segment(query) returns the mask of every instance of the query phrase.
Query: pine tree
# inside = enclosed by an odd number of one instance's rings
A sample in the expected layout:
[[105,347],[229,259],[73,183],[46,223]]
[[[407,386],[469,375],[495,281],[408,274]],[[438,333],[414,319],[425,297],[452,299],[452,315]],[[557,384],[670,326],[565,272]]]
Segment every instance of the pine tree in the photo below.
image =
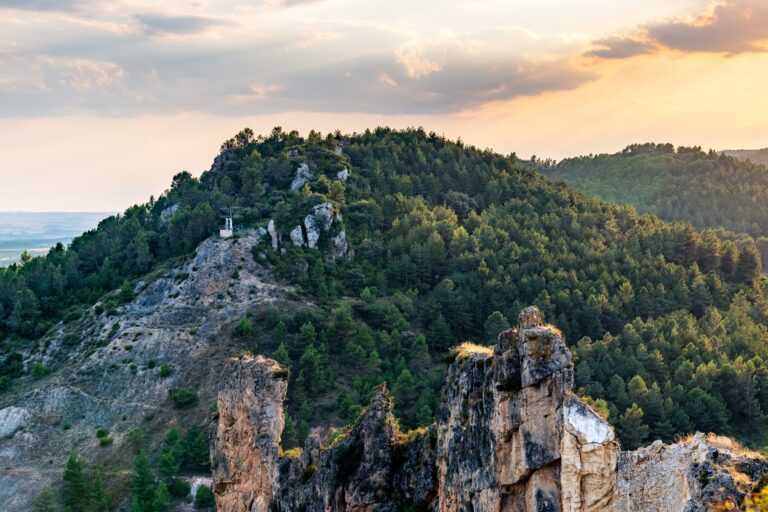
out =
[[64,502],[69,511],[74,512],[85,512],[88,501],[88,489],[84,474],[84,461],[73,451],[68,458],[63,475],[64,484],[63,489]]
[[201,511],[212,511],[216,505],[214,496],[209,487],[204,485],[200,485],[197,489],[195,496],[194,503],[196,510]]
[[153,512],[169,512],[171,509],[171,498],[167,486],[164,482],[161,482],[156,486],[152,502],[152,506]]
[[272,358],[283,366],[290,367],[291,363],[291,359],[285,344],[281,342],[277,348],[272,354]]
[[48,486],[44,486],[36,498],[33,504],[32,512],[61,512],[62,508],[56,493],[52,487]]
[[181,436],[178,430],[175,427],[168,430],[165,436],[160,454],[158,458],[158,471],[161,476],[166,477],[171,477],[177,474],[181,468],[183,448]]
[[134,466],[131,485],[132,499],[131,512],[153,512],[153,503],[155,492],[155,478],[151,470],[149,460],[144,452],[141,450],[134,460]]
[[747,245],[741,249],[735,271],[734,280],[751,285],[760,277],[762,269],[761,256],[754,245]]
[[183,457],[183,462],[184,466],[194,471],[208,472],[210,469],[210,451],[208,442],[204,434],[200,428],[196,426],[192,426],[187,431],[184,444],[186,448]]
[[103,484],[101,473],[98,469],[95,469],[92,474],[90,487],[88,495],[88,512],[107,512],[110,508],[110,501]]
[[649,427],[643,423],[643,410],[634,402],[631,407],[626,410],[619,420],[619,433],[623,448],[627,450],[634,450],[641,446],[643,441],[648,437],[649,431]]
[[500,311],[495,311],[490,315],[489,315],[484,324],[483,328],[485,340],[492,343],[495,343],[498,336],[501,332],[509,328],[509,323],[506,317]]

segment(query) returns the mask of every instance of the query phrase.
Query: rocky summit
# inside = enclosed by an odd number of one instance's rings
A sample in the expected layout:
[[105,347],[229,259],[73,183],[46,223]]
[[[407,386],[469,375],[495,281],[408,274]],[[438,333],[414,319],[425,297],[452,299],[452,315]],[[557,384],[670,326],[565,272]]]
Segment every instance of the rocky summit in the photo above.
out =
[[391,512],[400,511],[479,512],[523,511],[538,512],[646,511],[695,512],[738,501],[768,474],[768,461],[755,454],[745,453],[727,439],[697,434],[670,446],[659,442],[635,451],[622,451],[611,426],[584,401],[573,393],[573,362],[559,329],[543,324],[539,310],[528,307],[520,313],[518,327],[502,332],[494,348],[467,344],[459,346],[446,376],[437,423],[411,432],[401,432],[392,412],[392,400],[385,384],[374,389],[368,407],[354,425],[335,433],[323,446],[318,435],[310,435],[303,449],[281,453],[282,405],[287,389],[287,371],[271,359],[245,357],[229,361],[219,391],[213,481],[219,512],[309,511]]

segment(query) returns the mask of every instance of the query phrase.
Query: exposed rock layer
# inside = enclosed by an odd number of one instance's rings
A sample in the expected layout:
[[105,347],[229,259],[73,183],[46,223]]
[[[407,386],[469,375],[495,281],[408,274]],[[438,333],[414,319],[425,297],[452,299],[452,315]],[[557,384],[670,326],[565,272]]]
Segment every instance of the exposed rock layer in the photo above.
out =
[[219,427],[215,438],[213,463],[215,490],[219,507],[230,512],[267,511],[276,482],[279,438],[283,428],[282,404],[286,396],[288,372],[275,362],[259,356],[255,359],[245,358],[230,361],[225,368],[226,379],[220,388],[218,400]]
[[[160,270],[135,286],[134,298],[110,312],[103,302],[89,309],[80,320],[55,326],[26,360],[28,368],[36,361],[52,370],[52,374],[36,381],[30,376],[19,381],[12,391],[0,395],[0,509],[4,512],[28,512],[35,496],[44,485],[58,485],[68,454],[74,449],[91,464],[129,469],[133,457],[128,434],[132,428],[141,428],[147,435],[147,447],[157,446],[170,423],[184,428],[206,417],[211,400],[216,397],[221,376],[221,365],[241,348],[231,341],[231,324],[248,312],[274,303],[285,304],[289,287],[277,283],[266,269],[255,261],[250,250],[265,236],[248,230],[226,240],[212,238],[199,245],[194,255],[177,268]],[[200,397],[199,404],[191,409],[175,409],[169,397],[169,388],[192,388]],[[114,444],[101,447],[94,431],[106,427]],[[173,370],[169,376],[161,377],[159,368],[164,362]],[[111,474],[115,479],[130,478],[130,472]],[[110,486],[121,482],[107,481]]]
[[[709,505],[728,499],[736,503],[768,473],[767,460],[743,454],[699,433],[688,441],[666,446],[659,442],[633,452],[621,452],[612,427],[571,391],[574,377],[571,356],[558,329],[543,324],[538,310],[529,307],[521,312],[518,328],[503,332],[494,349],[469,345],[460,347],[447,375],[437,424],[427,429],[403,435],[396,426],[390,398],[385,385],[374,389],[369,407],[357,424],[329,447],[321,448],[320,437],[310,436],[300,456],[276,458],[282,424],[279,411],[285,393],[284,382],[264,377],[277,364],[266,359],[233,362],[225,384],[219,397],[220,415],[216,449],[214,482],[220,511],[271,511],[342,512],[440,511],[447,512],[561,511],[566,512],[705,511]],[[249,381],[254,364],[260,368]]]

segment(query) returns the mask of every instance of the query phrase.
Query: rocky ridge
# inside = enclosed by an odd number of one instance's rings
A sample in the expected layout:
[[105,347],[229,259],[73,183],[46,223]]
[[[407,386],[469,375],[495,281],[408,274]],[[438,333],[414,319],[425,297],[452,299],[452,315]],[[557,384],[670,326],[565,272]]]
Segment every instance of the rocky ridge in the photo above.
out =
[[[88,310],[80,320],[58,326],[41,341],[39,352],[27,355],[27,365],[39,362],[52,370],[50,376],[20,384],[15,393],[0,397],[0,501],[5,512],[29,511],[29,504],[43,484],[60,481],[62,468],[70,451],[75,448],[90,463],[129,467],[132,456],[127,432],[138,426],[149,434],[148,443],[155,443],[151,436],[159,436],[172,425],[185,426],[208,416],[210,403],[215,398],[222,364],[238,350],[230,344],[229,326],[252,308],[284,300],[292,288],[276,282],[268,270],[257,263],[250,251],[263,236],[253,231],[246,231],[231,239],[209,238],[197,248],[195,255],[175,268],[163,269],[135,285],[134,298],[109,310],[109,296]],[[190,409],[175,409],[169,398],[169,389],[186,387],[198,392],[199,405]],[[96,428],[107,428],[113,445],[101,447],[95,434]],[[169,376],[162,377],[158,369],[163,362],[173,370]]]
[[[319,437],[311,435],[301,453],[277,457],[282,421],[279,413],[285,391],[285,372],[273,361],[262,358],[232,361],[219,392],[219,410],[238,412],[219,415],[216,447],[213,454],[215,491],[220,512],[307,511],[393,512],[397,511],[482,512],[518,511],[555,512],[703,511],[715,503],[730,500],[736,503],[768,473],[768,461],[700,435],[674,445],[654,444],[633,452],[622,452],[610,425],[573,393],[573,363],[560,331],[542,323],[539,311],[530,307],[521,312],[518,328],[503,332],[494,348],[461,345],[447,374],[437,423],[428,428],[408,433],[399,432],[385,385],[373,390],[369,407],[355,425],[322,448]],[[254,375],[243,383],[242,373]]]

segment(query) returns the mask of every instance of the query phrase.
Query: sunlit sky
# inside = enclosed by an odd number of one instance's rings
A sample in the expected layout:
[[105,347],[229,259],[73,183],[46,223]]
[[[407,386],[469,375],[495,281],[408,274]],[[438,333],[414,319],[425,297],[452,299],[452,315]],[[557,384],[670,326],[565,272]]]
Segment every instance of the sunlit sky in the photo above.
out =
[[0,210],[116,211],[162,193],[174,173],[185,169],[197,175],[209,166],[221,142],[245,126],[263,133],[278,125],[286,129],[352,132],[380,125],[396,127],[417,126],[498,151],[554,158],[618,150],[633,142],[657,141],[719,149],[768,147],[768,0],[635,0],[250,0],[200,0],[155,2],[132,0],[0,0]]

